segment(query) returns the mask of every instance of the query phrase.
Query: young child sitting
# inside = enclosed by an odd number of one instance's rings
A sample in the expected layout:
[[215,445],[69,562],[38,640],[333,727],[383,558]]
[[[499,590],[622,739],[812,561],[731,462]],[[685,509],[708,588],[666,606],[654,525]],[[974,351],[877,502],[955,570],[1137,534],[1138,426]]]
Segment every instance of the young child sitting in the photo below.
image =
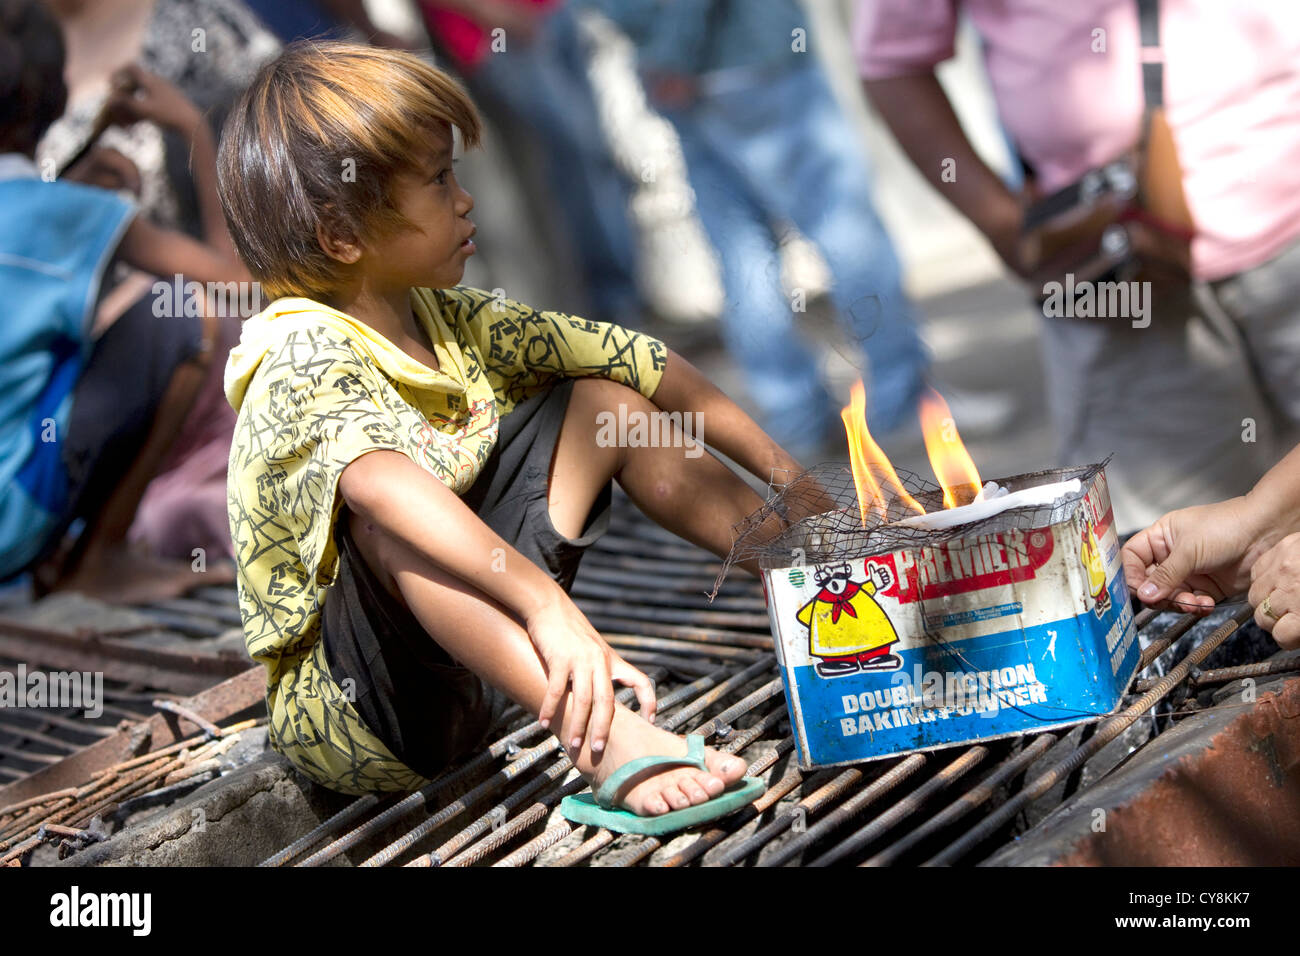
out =
[[[0,327],[0,581],[35,567],[41,586],[77,590],[123,602],[161,599],[200,583],[190,562],[155,560],[128,550],[127,534],[141,497],[180,429],[203,381],[214,338],[214,324],[195,315],[158,316],[153,296],[140,296],[105,329],[94,328],[107,268],[117,259],[156,277],[183,274],[195,281],[239,280],[248,276],[233,252],[157,226],[137,214],[135,205],[104,189],[56,178],[33,162],[37,143],[66,107],[64,42],[58,25],[41,0],[0,0],[0,297],[6,312]],[[194,148],[197,175],[213,192],[211,225],[224,233],[215,198],[215,147],[201,115],[172,85],[130,66],[117,74],[110,119],[126,123],[148,120],[185,132]],[[56,556],[67,530],[80,519],[86,528],[71,548]],[[81,168],[91,178],[113,167],[91,154]]]
[[[688,741],[654,727],[654,691],[649,679],[611,649],[567,596],[582,552],[606,529],[614,477],[638,507],[662,526],[720,555],[730,549],[732,526],[761,505],[761,498],[716,458],[691,447],[629,447],[605,440],[601,412],[637,417],[694,411],[715,448],[758,476],[800,467],[740,409],[662,341],[620,327],[533,308],[457,284],[474,249],[471,196],[458,186],[453,169],[453,127],[473,147],[480,125],[471,101],[446,75],[409,54],[343,44],[294,45],[262,70],[226,122],[219,157],[219,188],[231,233],[245,263],[275,301],[246,325],[226,371],[227,396],[239,413],[229,471],[230,513],[247,647],[267,671],[271,740],[307,776],[343,793],[415,789],[480,742],[497,711],[492,687],[540,717],[595,788],[641,757],[684,755]],[[611,801],[636,815],[660,815],[708,802],[742,779],[743,760],[708,750],[697,766],[624,771]],[[635,688],[640,714],[615,702],[615,683]]]

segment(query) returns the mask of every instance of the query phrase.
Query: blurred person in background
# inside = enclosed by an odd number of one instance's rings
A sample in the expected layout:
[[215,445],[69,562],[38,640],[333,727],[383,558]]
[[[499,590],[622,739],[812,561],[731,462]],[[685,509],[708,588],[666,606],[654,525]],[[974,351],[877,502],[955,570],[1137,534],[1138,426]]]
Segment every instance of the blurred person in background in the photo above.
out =
[[541,204],[534,212],[544,234],[561,227],[556,239],[571,250],[585,289],[569,291],[557,305],[599,320],[635,324],[642,308],[635,278],[636,239],[629,209],[631,188],[611,156],[588,75],[589,54],[572,6],[563,0],[420,0],[419,4],[435,51],[463,80],[485,117],[501,130],[517,174],[527,186],[523,193]]
[[303,39],[328,40],[349,39],[350,33],[375,45],[393,48],[404,48],[408,45],[400,38],[376,27],[370,18],[364,0],[243,0],[270,31],[285,45]]
[[[1244,494],[1274,459],[1273,434],[1300,421],[1300,7],[1263,0],[1086,0],[1071,5],[1039,0],[862,0],[855,28],[855,45],[868,96],[923,175],[981,230],[1012,272],[1028,279],[1032,293],[1049,293],[1032,250],[1072,233],[1026,232],[1026,212],[1033,201],[1080,182],[1089,172],[1135,151],[1142,182],[1136,203],[1106,200],[1097,206],[1097,223],[1122,222],[1145,286],[1146,314],[1082,319],[1045,306],[1042,341],[1060,464],[1098,461],[1115,454],[1107,475],[1121,530],[1135,531],[1172,508]],[[979,35],[1000,117],[1029,175],[1024,194],[1013,193],[975,154],[933,69],[952,55],[960,15],[969,16]],[[1139,6],[1148,9],[1145,43],[1140,26]]]
[[734,0],[582,0],[617,24],[633,41],[651,104],[671,120],[679,134],[699,215],[719,257],[726,297],[721,329],[727,349],[741,367],[764,428],[799,459],[815,459],[844,446],[839,402],[827,392],[815,355],[795,328],[803,302],[786,296],[781,279],[780,241],[783,228],[791,223],[819,248],[832,276],[830,293],[849,338],[870,362],[869,422],[878,436],[911,424],[930,361],[902,287],[899,260],[872,203],[867,162],[811,48],[806,14],[795,0],[767,0],[757,3]]
[[102,108],[112,92],[110,79],[118,70],[133,63],[173,84],[205,114],[211,130],[220,131],[228,107],[251,80],[258,67],[277,53],[281,45],[240,0],[45,0],[63,28],[67,49],[68,108],[42,139],[37,152],[38,163],[50,160],[60,169],[92,140],[123,154],[138,169],[140,207],[157,222],[202,237],[204,214],[190,169],[188,145],[180,135],[152,124],[125,125],[106,130],[100,121]]
[[[45,0],[63,28],[67,47],[68,107],[42,138],[35,154],[38,166],[62,169],[75,157],[89,151],[91,181],[137,202],[142,216],[234,255],[211,180],[203,183],[199,171],[215,168],[215,141],[193,155],[189,135],[169,122],[137,122],[158,117],[105,113],[105,106],[122,92],[113,88],[112,78],[130,64],[177,87],[207,118],[197,135],[208,141],[220,128],[227,110],[261,64],[279,52],[279,42],[239,0]],[[223,359],[239,338],[239,318],[232,314],[219,323],[210,372],[136,513],[131,539],[159,556],[190,560],[192,550],[199,546],[213,559],[232,556],[225,502],[225,472],[235,417],[220,388]],[[160,278],[172,282],[173,274],[154,275],[119,262],[105,276],[106,291],[99,304],[97,324],[102,329],[148,293]]]
[[[211,360],[219,341],[218,324],[188,309],[159,317],[156,295],[141,296],[106,325],[96,326],[97,307],[105,294],[105,272],[116,259],[152,275],[184,275],[201,283],[248,280],[230,242],[203,242],[151,222],[134,203],[100,187],[71,181],[75,176],[91,181],[129,171],[120,159],[90,154],[61,180],[42,173],[35,162],[36,144],[65,107],[64,48],[59,26],[41,0],[0,0],[0,299],[6,302],[6,320],[0,327],[0,580],[34,568],[39,589],[72,589],[122,602],[159,599],[221,576],[198,578],[188,549],[183,564],[139,555],[127,547],[127,535],[148,481],[156,474],[212,373]],[[189,142],[200,189],[216,190],[214,143],[198,110],[172,84],[132,66],[113,75],[104,114],[110,122],[150,121],[177,131]],[[224,235],[219,206],[203,203],[203,232]],[[76,541],[63,539],[81,523]]]

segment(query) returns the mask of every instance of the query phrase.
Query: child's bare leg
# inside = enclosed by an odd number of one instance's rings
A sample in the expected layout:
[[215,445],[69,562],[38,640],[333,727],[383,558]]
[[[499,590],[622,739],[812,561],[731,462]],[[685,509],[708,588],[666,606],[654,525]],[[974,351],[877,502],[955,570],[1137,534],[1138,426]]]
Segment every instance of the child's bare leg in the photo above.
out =
[[[364,560],[395,597],[405,603],[430,635],[448,654],[531,712],[538,713],[547,690],[546,672],[526,631],[512,615],[487,596],[449,574],[397,540],[348,511],[349,526]],[[578,770],[597,785],[618,767],[638,757],[655,754],[685,754],[684,739],[657,728],[617,703],[608,741],[602,754],[592,755],[584,728],[572,726],[566,699],[551,726],[558,739],[565,742],[581,735],[585,741],[580,749],[565,748]],[[708,801],[743,775],[744,762],[706,749],[708,773],[690,768],[664,770],[639,780],[620,794],[618,803],[639,814],[654,815]]]
[[[626,406],[628,416],[662,414],[655,405],[635,390],[604,378],[576,380],[552,463],[547,509],[557,530],[568,537],[579,537],[596,494],[614,476],[637,507],[662,527],[720,556],[725,556],[733,545],[731,528],[761,506],[763,501],[751,488],[703,447],[629,447],[597,442],[602,432],[597,416],[602,412],[619,413],[619,405]],[[757,561],[738,563],[757,577]]]

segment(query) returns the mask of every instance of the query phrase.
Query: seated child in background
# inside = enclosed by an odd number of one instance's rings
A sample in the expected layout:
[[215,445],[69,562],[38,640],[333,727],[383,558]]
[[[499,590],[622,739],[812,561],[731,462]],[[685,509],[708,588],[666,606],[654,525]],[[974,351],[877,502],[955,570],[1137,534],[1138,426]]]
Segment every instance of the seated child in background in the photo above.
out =
[[[310,778],[344,793],[415,789],[481,741],[495,714],[493,687],[541,718],[594,786],[635,758],[685,753],[686,741],[653,726],[654,687],[603,640],[566,594],[583,551],[608,525],[612,477],[655,522],[720,555],[730,550],[732,526],[762,504],[758,495],[712,455],[689,447],[625,447],[601,438],[598,416],[694,412],[707,422],[709,443],[757,476],[800,466],[690,364],[655,339],[615,325],[544,311],[458,285],[473,247],[472,199],[457,183],[452,167],[453,126],[467,145],[476,145],[480,124],[471,101],[446,75],[406,53],[329,43],[293,46],[263,68],[226,123],[219,156],[220,193],[232,236],[245,262],[275,302],[247,323],[227,368],[227,394],[238,415],[229,473],[230,516],[247,647],[266,668],[272,743]],[[616,796],[618,806],[652,816],[706,802],[743,776],[742,760],[708,750],[703,767],[634,775]],[[640,715],[615,701],[614,683],[635,687]]]
[[[140,497],[194,400],[210,356],[212,326],[195,316],[155,317],[151,297],[142,298],[97,337],[93,324],[106,269],[117,258],[149,273],[170,277],[181,272],[198,281],[237,280],[248,276],[234,254],[157,227],[136,215],[134,205],[105,190],[40,174],[32,160],[38,139],[65,108],[64,45],[57,23],[39,0],[0,0],[0,297],[7,309],[0,327],[0,580],[37,565],[40,583],[130,601],[169,596],[197,583],[190,562],[172,563],[144,558],[127,550],[126,535]],[[215,148],[199,114],[174,88],[140,71],[128,71],[113,102],[114,115],[122,121],[149,119],[191,131],[199,164],[204,144],[215,189]],[[54,558],[66,531],[80,518],[86,527],[70,553]]]

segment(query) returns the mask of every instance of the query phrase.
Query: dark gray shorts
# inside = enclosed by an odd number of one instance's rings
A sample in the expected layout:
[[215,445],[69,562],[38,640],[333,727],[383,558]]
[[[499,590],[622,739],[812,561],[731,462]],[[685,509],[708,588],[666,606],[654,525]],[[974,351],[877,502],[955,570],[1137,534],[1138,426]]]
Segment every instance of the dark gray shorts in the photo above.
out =
[[[335,683],[350,679],[355,693],[354,705],[363,722],[402,762],[425,777],[433,777],[453,761],[476,748],[508,704],[504,697],[454,660],[431,637],[405,606],[394,601],[364,559],[351,535],[345,510],[337,522],[335,535],[339,556],[338,580],[326,595],[321,622],[325,658]],[[549,469],[574,382],[566,380],[521,404],[501,419],[498,440],[477,481],[462,498],[489,527],[569,590],[585,549],[603,534],[609,523],[612,490],[607,482],[590,511],[582,538],[566,539],[552,526],[547,505]]]

